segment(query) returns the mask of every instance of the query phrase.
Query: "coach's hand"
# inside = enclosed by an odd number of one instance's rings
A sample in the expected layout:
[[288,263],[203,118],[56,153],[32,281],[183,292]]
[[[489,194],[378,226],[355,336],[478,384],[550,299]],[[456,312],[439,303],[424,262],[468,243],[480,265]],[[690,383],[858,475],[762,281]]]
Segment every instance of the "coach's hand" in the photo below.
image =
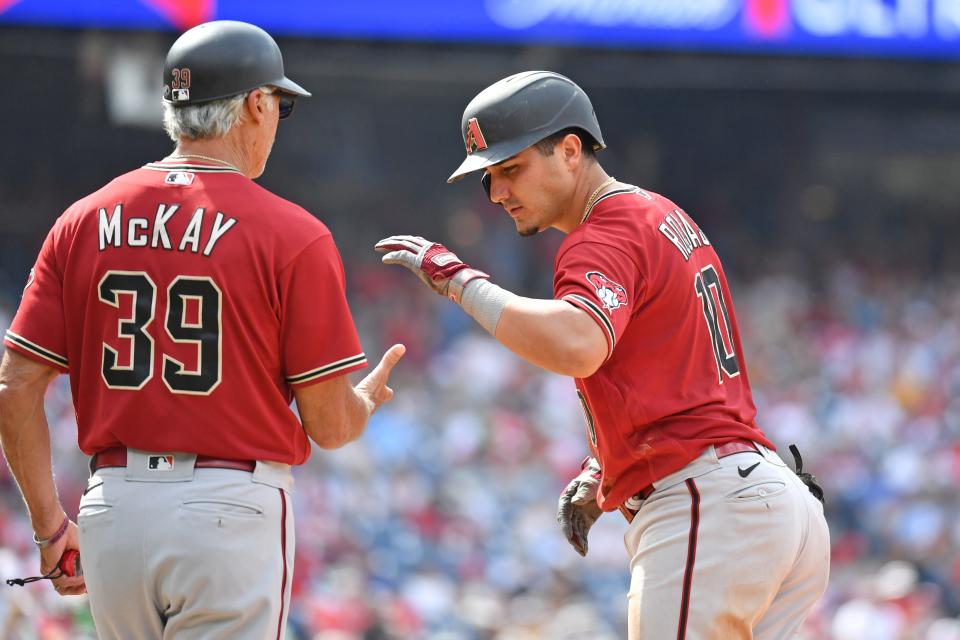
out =
[[588,532],[602,513],[597,503],[596,498],[600,483],[601,469],[596,459],[588,458],[582,463],[582,472],[569,483],[560,497],[557,518],[565,537],[580,555],[586,556],[588,549]]
[[[40,550],[40,561],[41,575],[48,574],[56,568],[64,552],[70,549],[79,550],[79,539],[77,525],[72,521],[68,521],[67,529],[62,537],[52,544]],[[83,576],[66,576],[58,569],[53,574],[58,577],[52,578],[53,587],[59,595],[80,595],[86,593],[86,588]]]
[[463,287],[471,280],[478,278],[489,278],[489,275],[470,267],[442,244],[435,243],[418,236],[398,235],[381,240],[375,246],[376,251],[384,253],[381,261],[385,264],[399,264],[409,269],[434,291],[459,303]]
[[391,371],[405,353],[406,347],[401,344],[395,344],[385,352],[379,364],[355,387],[355,391],[368,403],[370,415],[382,404],[391,400],[394,394],[393,390],[387,385]]

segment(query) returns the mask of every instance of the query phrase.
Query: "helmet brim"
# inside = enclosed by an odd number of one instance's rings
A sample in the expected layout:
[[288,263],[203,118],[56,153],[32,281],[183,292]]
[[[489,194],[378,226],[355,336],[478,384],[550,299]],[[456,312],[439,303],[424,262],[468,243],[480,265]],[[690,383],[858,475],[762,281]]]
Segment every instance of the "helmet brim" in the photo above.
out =
[[312,94],[298,84],[283,76],[279,81],[271,82],[269,84],[286,93],[301,97],[311,97]]
[[469,154],[453,174],[447,179],[447,183],[454,183],[471,173],[502,162],[516,155],[532,144],[526,138],[508,145],[501,144]]

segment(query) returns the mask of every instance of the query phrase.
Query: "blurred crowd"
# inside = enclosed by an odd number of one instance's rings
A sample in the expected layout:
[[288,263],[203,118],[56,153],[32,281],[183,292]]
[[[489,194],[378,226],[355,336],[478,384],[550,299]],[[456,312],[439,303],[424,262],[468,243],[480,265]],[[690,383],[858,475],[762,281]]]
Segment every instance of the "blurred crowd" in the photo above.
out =
[[[459,309],[405,278],[368,261],[347,263],[352,306],[369,357],[376,358],[389,343],[404,342],[410,349],[393,382],[397,398],[376,414],[361,440],[335,452],[317,451],[295,475],[296,569],[288,638],[316,640],[453,640],[614,639],[624,637],[628,570],[621,538],[627,524],[617,512],[604,515],[591,533],[589,556],[581,558],[566,544],[555,522],[556,498],[586,452],[583,419],[571,381],[530,367],[485,336]],[[833,546],[833,569],[829,590],[802,632],[805,640],[960,640],[960,346],[960,283],[947,276],[919,278],[838,263],[822,269],[822,278],[801,277],[791,270],[731,282],[761,424],[791,464],[787,444],[795,442],[825,489]],[[5,588],[0,599],[0,638],[95,638],[84,598],[60,598],[43,582],[24,588]],[[63,376],[51,389],[47,402],[58,482],[65,505],[74,514],[86,476],[85,459],[78,451],[69,389]],[[0,472],[0,578],[36,574],[38,565],[25,512],[8,471]],[[0,299],[0,325],[6,327],[17,301]],[[548,267],[534,282],[549,282]]]

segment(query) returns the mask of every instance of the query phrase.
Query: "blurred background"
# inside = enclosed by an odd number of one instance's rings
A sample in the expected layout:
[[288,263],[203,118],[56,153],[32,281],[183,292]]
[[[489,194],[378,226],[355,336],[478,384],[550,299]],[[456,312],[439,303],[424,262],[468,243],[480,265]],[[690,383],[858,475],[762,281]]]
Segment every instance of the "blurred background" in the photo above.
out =
[[[261,185],[309,209],[332,229],[346,262],[350,302],[370,359],[398,340],[410,349],[395,376],[396,401],[379,411],[361,440],[333,453],[318,451],[296,474],[297,560],[288,638],[323,640],[450,640],[623,639],[628,575],[622,516],[608,513],[591,532],[590,555],[583,560],[567,545],[554,522],[557,496],[586,452],[582,417],[571,381],[529,367],[487,337],[457,307],[428,292],[408,273],[380,266],[372,244],[393,233],[418,233],[447,244],[502,285],[529,296],[550,297],[553,253],[563,237],[552,230],[530,240],[517,237],[510,221],[484,199],[478,180],[444,184],[464,154],[458,127],[463,107],[480,89],[508,74],[539,67],[569,75],[591,95],[609,146],[599,160],[617,178],[668,195],[695,218],[722,255],[738,312],[761,425],[782,450],[796,442],[827,491],[833,548],[831,587],[802,632],[805,640],[959,640],[960,632],[960,227],[960,0],[355,0],[349,3],[302,0],[0,0],[0,74],[7,88],[0,109],[0,327],[7,327],[44,234],[64,208],[119,174],[166,155],[173,146],[159,128],[162,58],[179,31],[213,18],[256,22],[279,39],[289,75],[313,93],[282,126]],[[0,591],[0,638],[95,638],[84,598],[60,598],[45,583]],[[47,397],[58,482],[65,506],[73,516],[86,478],[67,381],[61,377]],[[38,567],[24,508],[9,472],[0,473],[0,578],[34,574]]]

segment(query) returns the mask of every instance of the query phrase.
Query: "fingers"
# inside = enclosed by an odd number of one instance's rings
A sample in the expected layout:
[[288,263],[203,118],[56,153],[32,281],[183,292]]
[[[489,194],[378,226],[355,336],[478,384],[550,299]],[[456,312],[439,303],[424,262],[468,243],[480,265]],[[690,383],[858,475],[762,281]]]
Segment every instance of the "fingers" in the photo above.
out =
[[85,587],[84,577],[79,577],[61,578],[53,581],[54,588],[58,594],[62,596],[71,595],[81,595],[87,592]]
[[394,250],[382,256],[381,261],[385,264],[398,264],[411,269],[416,269],[415,264],[416,255],[406,250]]
[[431,243],[420,236],[398,235],[381,240],[377,242],[374,249],[379,252],[402,250],[400,251],[409,251],[417,255],[425,246]]
[[385,394],[392,398],[393,392],[386,385],[392,370],[404,355],[406,351],[406,347],[401,344],[395,344],[386,351],[377,365],[372,372],[365,377],[361,384],[367,391],[371,398],[376,404],[380,404],[380,398],[384,397]]
[[388,375],[393,368],[400,360],[406,352],[406,347],[402,344],[393,344],[384,354],[377,368],[383,367],[386,374]]
[[575,549],[581,556],[586,557],[588,550],[588,546],[587,535],[589,530],[589,526],[584,526],[585,522],[579,513],[575,512],[572,519],[572,528],[573,536],[571,542]]

